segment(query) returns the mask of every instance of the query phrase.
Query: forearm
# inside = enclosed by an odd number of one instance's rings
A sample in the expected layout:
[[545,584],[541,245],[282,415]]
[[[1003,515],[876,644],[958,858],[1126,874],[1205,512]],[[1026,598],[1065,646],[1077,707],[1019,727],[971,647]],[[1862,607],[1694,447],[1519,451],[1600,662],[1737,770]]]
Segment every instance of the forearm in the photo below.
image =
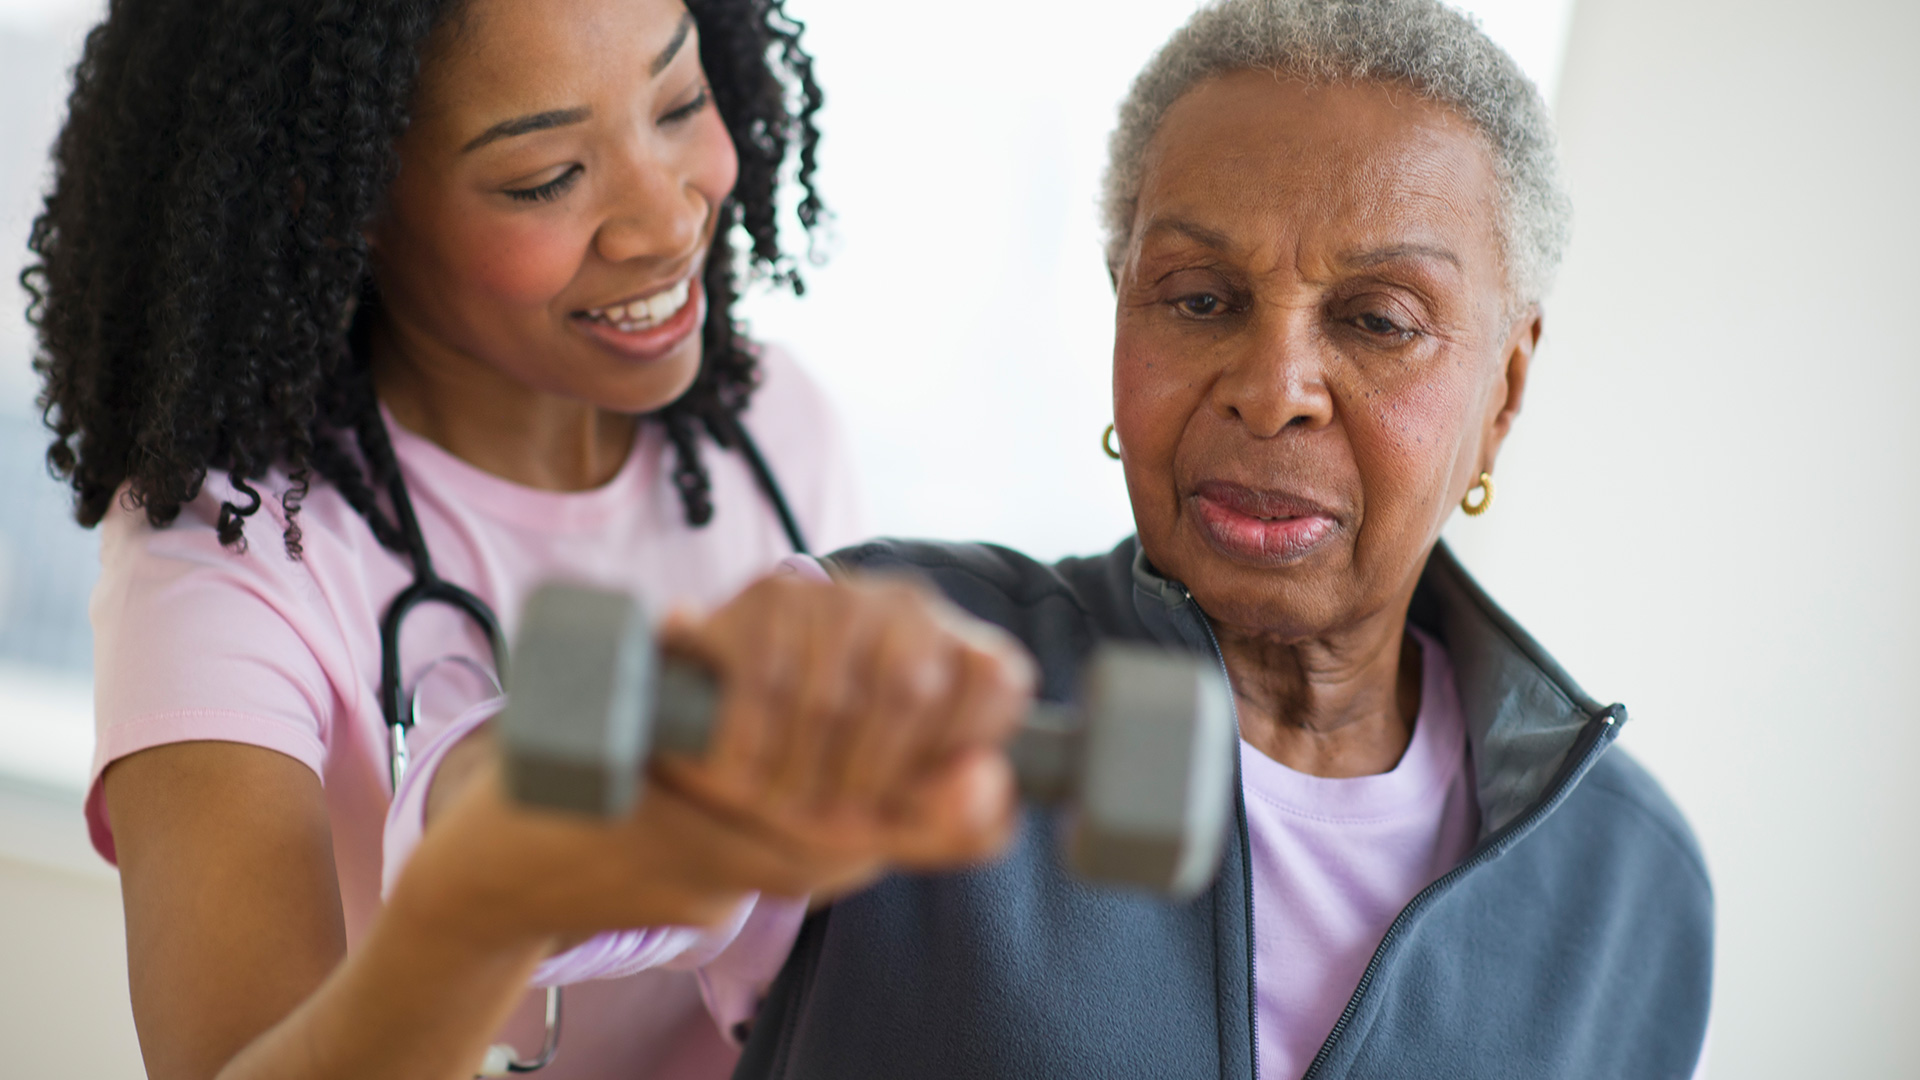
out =
[[485,945],[438,932],[413,913],[405,898],[396,897],[397,904],[384,911],[366,938],[293,1013],[260,1036],[218,1073],[219,1080],[314,1080],[351,1077],[355,1080],[461,1080],[474,1075],[493,1036],[524,992],[529,978],[548,946],[541,940]]
[[[626,831],[520,814],[501,796],[494,767],[489,762],[437,816],[433,833],[395,880],[385,907],[364,940],[293,1010],[255,1039],[217,1074],[220,1080],[341,1077],[465,1080],[477,1069],[490,1041],[527,988],[536,969],[563,939],[600,926],[707,921],[738,906],[740,895],[732,890],[662,888],[658,883],[688,877],[671,863],[656,863],[645,855],[664,846],[644,821],[628,822]],[[614,852],[631,857],[639,874],[602,875],[617,859]],[[685,832],[689,824],[676,818],[655,823],[660,831]]]
[[485,769],[493,759],[495,744],[489,721],[476,717],[460,719],[448,734],[453,740],[451,745],[426,761],[419,779],[427,785],[422,815],[423,821],[429,823],[439,816]]
[[[157,1080],[208,1080],[213,1077],[465,1077],[545,949],[544,930],[537,922],[503,919],[499,904],[466,902],[476,884],[502,880],[492,866],[462,877],[446,870],[473,861],[470,847],[441,860],[439,874],[411,875],[356,949],[347,952],[324,792],[312,770],[285,755],[234,743],[194,742],[154,748],[118,762],[105,774],[105,797],[119,849],[126,914],[131,999],[148,1073]],[[498,824],[490,819],[468,838],[481,844]]]

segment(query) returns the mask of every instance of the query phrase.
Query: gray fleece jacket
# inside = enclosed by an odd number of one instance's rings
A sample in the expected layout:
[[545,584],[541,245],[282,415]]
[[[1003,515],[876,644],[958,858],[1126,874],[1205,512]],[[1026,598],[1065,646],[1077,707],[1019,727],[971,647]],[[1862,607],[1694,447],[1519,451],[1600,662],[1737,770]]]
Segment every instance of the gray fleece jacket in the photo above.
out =
[[[1468,859],[1415,897],[1388,930],[1307,1078],[1679,1080],[1692,1075],[1704,1038],[1710,995],[1713,899],[1703,860],[1685,821],[1649,775],[1612,744],[1627,716],[1622,706],[1600,706],[1482,592],[1442,545],[1431,556],[1409,616],[1450,651],[1466,718],[1483,832]],[[1057,867],[1051,817],[1030,812],[1010,857],[967,873],[892,877],[811,917],[753,1026],[737,1078],[1018,1078],[1090,1080],[1257,1077],[1251,879],[1243,801],[1218,881],[1195,901],[1180,905],[1081,885]],[[1070,699],[1080,663],[1097,639],[1124,638],[1217,655],[1208,623],[1184,588],[1153,572],[1130,539],[1108,555],[1044,565],[999,547],[878,542],[832,556],[838,568],[920,574],[969,611],[1015,632],[1039,658],[1044,698]]]

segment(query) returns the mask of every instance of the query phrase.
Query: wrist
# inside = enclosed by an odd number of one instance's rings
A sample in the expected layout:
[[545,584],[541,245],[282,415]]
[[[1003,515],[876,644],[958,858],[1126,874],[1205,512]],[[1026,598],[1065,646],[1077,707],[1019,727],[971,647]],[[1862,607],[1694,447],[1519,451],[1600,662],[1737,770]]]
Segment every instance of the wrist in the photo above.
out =
[[527,868],[516,866],[515,850],[527,846],[511,843],[509,809],[502,804],[492,777],[471,784],[423,836],[390,891],[385,907],[396,924],[477,956],[537,951],[553,931],[530,912],[523,874]]
[[471,869],[452,874],[439,872],[442,864],[430,858],[411,862],[389,895],[381,918],[396,932],[445,952],[463,954],[478,962],[542,954],[553,935],[511,917],[513,911],[488,890],[473,888]]
[[[221,1077],[355,1076],[360,1077],[456,1077],[472,1075],[472,1063],[478,1063],[489,1041],[523,995],[545,951],[539,939],[491,938],[462,933],[425,888],[398,889],[360,944],[296,1013],[245,1051]],[[307,1065],[303,1071],[288,1071],[295,1058]]]

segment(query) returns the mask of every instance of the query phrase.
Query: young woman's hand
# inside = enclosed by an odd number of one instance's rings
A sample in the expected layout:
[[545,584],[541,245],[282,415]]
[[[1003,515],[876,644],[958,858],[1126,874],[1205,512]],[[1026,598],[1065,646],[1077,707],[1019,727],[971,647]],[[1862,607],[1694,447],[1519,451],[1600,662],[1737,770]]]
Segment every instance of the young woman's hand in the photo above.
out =
[[859,887],[891,867],[930,869],[976,862],[996,852],[1011,833],[1015,804],[1010,771],[1000,750],[1031,702],[1035,672],[1025,651],[1004,631],[972,619],[917,585],[885,579],[820,584],[785,575],[762,580],[708,618],[674,617],[662,629],[667,649],[709,667],[723,687],[718,726],[705,758],[655,760],[636,811],[619,822],[600,823],[509,805],[492,762],[482,763],[451,798],[435,783],[434,821],[394,895],[395,908],[422,907],[422,920],[494,940],[556,934],[556,940],[616,927],[700,924],[721,920],[749,891],[827,899]]

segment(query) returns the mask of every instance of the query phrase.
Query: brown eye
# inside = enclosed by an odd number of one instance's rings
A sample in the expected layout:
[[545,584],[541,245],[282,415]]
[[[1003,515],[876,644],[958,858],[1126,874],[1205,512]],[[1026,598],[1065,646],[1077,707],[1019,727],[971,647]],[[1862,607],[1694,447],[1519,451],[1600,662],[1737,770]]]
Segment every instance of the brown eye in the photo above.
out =
[[1215,294],[1203,293],[1182,298],[1175,303],[1186,314],[1203,317],[1217,314],[1223,306],[1223,301]]
[[1378,314],[1366,314],[1359,318],[1358,323],[1363,330],[1380,335],[1390,335],[1402,333],[1402,329],[1388,318]]

